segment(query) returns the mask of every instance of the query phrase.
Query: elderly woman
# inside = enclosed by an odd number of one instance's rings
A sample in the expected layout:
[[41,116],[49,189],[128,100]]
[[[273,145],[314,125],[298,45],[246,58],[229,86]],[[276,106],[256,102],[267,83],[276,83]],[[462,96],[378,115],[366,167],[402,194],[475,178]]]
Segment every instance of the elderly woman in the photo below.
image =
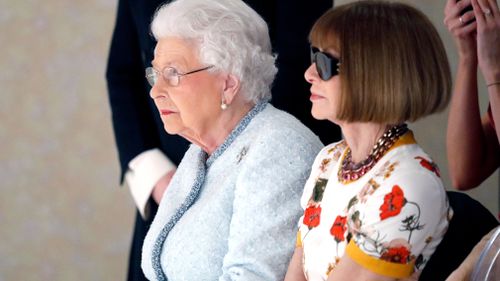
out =
[[312,115],[317,119],[326,119],[340,126],[344,137],[342,141],[328,145],[319,153],[314,163],[301,200],[305,215],[300,219],[297,245],[285,280],[392,280],[409,278],[416,279],[446,232],[449,220],[452,215],[436,164],[420,147],[405,122],[415,120],[443,109],[449,101],[451,78],[445,50],[436,30],[428,19],[420,12],[405,4],[380,1],[361,1],[337,7],[327,12],[315,23],[310,34],[312,63],[305,73],[305,78],[311,85]]
[[167,132],[180,135],[192,142],[163,196],[157,213],[143,245],[142,269],[150,280],[283,280],[288,262],[293,252],[294,223],[301,215],[299,199],[313,160],[322,145],[316,136],[291,115],[276,109],[266,102],[270,99],[270,88],[276,72],[266,23],[258,14],[241,1],[227,0],[178,0],[160,8],[153,19],[152,32],[157,40],[152,68],[145,69],[152,87],[151,95],[157,107]]

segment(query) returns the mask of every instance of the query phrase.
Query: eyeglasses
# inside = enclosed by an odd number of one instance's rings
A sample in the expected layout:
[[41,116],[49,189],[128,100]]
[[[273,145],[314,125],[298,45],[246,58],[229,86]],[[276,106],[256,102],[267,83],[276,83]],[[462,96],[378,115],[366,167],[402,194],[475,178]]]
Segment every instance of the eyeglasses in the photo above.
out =
[[316,69],[320,77],[323,81],[327,81],[332,77],[339,74],[340,70],[340,66],[341,64],[339,59],[334,57],[327,53],[321,52],[318,48],[311,46],[311,63],[316,63]]
[[180,81],[180,77],[202,71],[207,70],[213,67],[213,65],[190,71],[185,73],[181,73],[176,69],[172,67],[167,66],[161,71],[157,70],[152,67],[147,67],[145,71],[146,73],[146,77],[150,85],[154,86],[158,80],[159,75],[163,77],[163,78],[170,86],[175,87],[179,85]]

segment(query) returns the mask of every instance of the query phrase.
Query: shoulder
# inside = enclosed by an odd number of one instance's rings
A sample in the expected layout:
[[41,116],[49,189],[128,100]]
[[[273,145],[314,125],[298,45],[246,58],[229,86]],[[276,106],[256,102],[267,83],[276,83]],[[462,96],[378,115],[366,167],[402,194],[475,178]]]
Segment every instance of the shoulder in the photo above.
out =
[[318,153],[318,156],[331,157],[333,160],[338,161],[347,148],[347,146],[344,140],[340,140],[342,141],[335,142],[327,145]]
[[441,192],[443,187],[440,170],[438,166],[428,154],[423,151],[421,147],[416,144],[412,144],[396,148],[393,154],[385,160],[381,169],[385,169],[390,173],[386,175],[388,183],[397,182],[402,182],[406,185],[413,187],[412,190],[419,192],[427,192],[433,189]]
[[323,177],[329,178],[329,173],[325,170],[331,170],[327,168],[334,166],[339,160],[344,153],[347,147],[347,146],[344,140],[338,142],[332,143],[322,148],[316,156],[313,165],[313,169],[312,173],[318,172],[322,171]]
[[439,169],[430,156],[425,153],[417,144],[412,144],[396,148],[388,157],[383,157],[381,162],[379,168],[374,175],[370,183],[376,187],[371,202],[375,204],[375,208],[379,208],[379,205],[384,204],[393,198],[404,198],[404,202],[412,202],[412,204],[419,207],[426,216],[431,216],[443,213],[447,210],[448,206],[446,192],[443,185]]
[[291,115],[283,111],[279,110],[268,104],[264,110],[257,115],[248,126],[248,133],[246,137],[249,138],[262,149],[272,154],[277,153],[282,153],[285,149],[288,155],[301,154],[305,153],[308,154],[314,153],[314,155],[324,146],[317,136],[297,119]]
[[301,198],[301,206],[305,209],[307,205],[316,186],[321,187],[326,187],[326,185],[332,175],[334,176],[336,175],[334,171],[337,163],[347,147],[344,141],[340,141],[328,145],[323,148],[316,156],[311,168],[310,174],[307,181],[304,187],[303,194]]
[[193,162],[197,162],[199,157],[200,157],[200,154],[202,151],[200,147],[194,144],[190,144],[181,161],[179,165],[177,170],[182,167],[186,166],[190,166],[196,164]]
[[256,116],[254,121],[259,125],[260,129],[265,130],[267,134],[269,134],[275,137],[280,135],[283,139],[287,136],[294,138],[302,138],[309,142],[313,142],[320,143],[319,138],[308,128],[303,124],[296,118],[290,114],[284,111],[277,109],[270,104],[269,103],[262,112]]
[[251,178],[252,182],[261,181],[268,181],[274,183],[280,182],[282,185],[293,184],[302,190],[305,181],[315,157],[323,146],[318,137],[314,135],[311,131],[292,116],[267,104],[266,108],[254,117],[245,130],[239,137],[231,151],[237,154],[236,156],[238,169],[238,178],[242,180],[247,177]]
[[[392,259],[391,252],[403,248],[407,256],[404,263],[397,266],[406,268],[410,273],[412,270],[411,261],[417,262],[416,268],[422,267],[422,261],[415,261],[421,254],[425,260],[434,250],[435,245],[433,241],[439,242],[447,228],[449,216],[449,207],[446,193],[435,165],[427,154],[416,144],[412,144],[399,147],[391,151],[381,159],[380,165],[366,185],[351,200],[348,211],[355,227],[350,229],[353,235],[354,242],[364,255],[372,256],[380,260],[390,261],[394,264],[403,263]],[[374,247],[381,250],[373,252]],[[406,241],[402,245],[400,241]]]

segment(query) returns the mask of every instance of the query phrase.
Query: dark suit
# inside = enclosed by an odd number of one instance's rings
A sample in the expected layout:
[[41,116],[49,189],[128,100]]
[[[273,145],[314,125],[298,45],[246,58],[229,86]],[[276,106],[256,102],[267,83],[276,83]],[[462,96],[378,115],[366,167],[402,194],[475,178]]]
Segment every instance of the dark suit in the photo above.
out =
[[[121,167],[121,182],[131,160],[139,154],[153,148],[161,149],[169,159],[176,164],[180,162],[189,143],[181,137],[169,135],[165,132],[157,110],[149,94],[149,87],[144,77],[144,70],[153,59],[153,51],[156,43],[150,34],[150,23],[157,7],[165,1],[159,0],[119,0],[115,27],[112,39],[106,75],[115,136]],[[340,135],[338,128],[327,121],[314,121],[310,115],[309,88],[303,77],[304,71],[310,65],[307,35],[314,21],[333,5],[331,0],[315,1],[312,6],[305,1],[273,0],[247,0],[246,2],[265,18],[269,25],[274,52],[278,53],[277,65],[279,70],[272,92],[273,98],[272,103],[278,108],[283,109],[293,114],[316,133],[324,143],[330,143],[339,139]],[[142,243],[155,213],[156,204],[151,200],[153,206],[150,219],[146,221],[142,220],[138,212],[135,226],[133,244],[131,249],[128,280],[145,280],[140,266]]]

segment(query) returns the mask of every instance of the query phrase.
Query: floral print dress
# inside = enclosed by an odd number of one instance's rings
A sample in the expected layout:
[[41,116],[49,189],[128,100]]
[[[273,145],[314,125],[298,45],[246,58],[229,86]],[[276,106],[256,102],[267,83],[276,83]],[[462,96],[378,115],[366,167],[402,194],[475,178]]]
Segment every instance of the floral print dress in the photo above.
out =
[[370,171],[355,181],[345,182],[339,179],[338,174],[342,160],[348,149],[344,141],[326,146],[318,155],[314,163],[301,200],[304,213],[299,222],[299,230],[297,238],[297,247],[303,247],[303,271],[308,280],[326,280],[344,254],[365,268],[379,274],[395,278],[417,277],[441,240],[448,227],[452,214],[440,177],[439,169],[415,142],[413,134],[410,130],[398,140],[393,146],[375,165]]

